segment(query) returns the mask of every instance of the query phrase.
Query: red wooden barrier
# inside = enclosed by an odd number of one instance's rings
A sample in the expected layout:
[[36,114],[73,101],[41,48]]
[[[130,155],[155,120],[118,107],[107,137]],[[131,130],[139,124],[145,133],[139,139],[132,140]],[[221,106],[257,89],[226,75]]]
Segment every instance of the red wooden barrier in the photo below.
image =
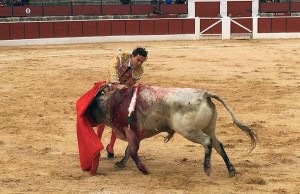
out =
[[220,13],[220,2],[199,2],[195,3],[195,17],[218,17]]
[[99,20],[101,21],[97,21],[97,25],[98,33],[99,36],[108,36],[112,35],[112,25],[110,20]]
[[68,37],[69,36],[69,32],[68,25],[69,22],[54,22],[54,38]]
[[83,32],[82,29],[83,29],[82,25],[82,21],[74,21],[72,22],[68,22],[69,26],[67,27],[69,27],[68,32],[69,30],[69,37],[81,37],[83,36]]
[[166,4],[161,4],[159,8],[160,8],[161,11],[165,14],[171,14],[184,13],[188,13],[187,6],[184,4],[174,4],[170,5]]
[[300,19],[299,17],[295,18],[291,17],[285,17],[281,18],[259,18],[258,21],[258,33],[283,33],[300,32]]
[[228,1],[227,4],[227,13],[231,15],[231,17],[251,17],[252,15],[252,1],[243,1],[239,2],[233,1]]
[[103,5],[102,8],[102,14],[105,15],[130,15],[130,5]]
[[271,33],[272,31],[272,19],[270,18],[258,18],[258,33]]
[[168,24],[168,20],[162,19],[164,20],[154,20],[154,35],[161,35],[168,34],[168,28],[169,28]]
[[17,6],[18,7],[13,7],[13,15],[18,17],[27,16],[26,9],[26,7],[22,6],[21,7]]
[[80,15],[102,15],[102,10],[100,4],[99,6],[91,5],[74,5],[72,8],[73,13],[71,13],[75,16]]
[[40,22],[39,25],[39,31],[40,37],[38,38],[53,38],[54,36],[54,23],[52,22]]
[[291,5],[291,12],[300,12],[300,2],[292,2]]
[[183,21],[183,34],[194,34],[195,32],[195,20],[193,19],[186,19],[184,20]]
[[[162,20],[110,20],[88,21],[67,21],[45,22],[31,22],[9,23],[0,23],[0,40],[26,39],[47,38],[75,37],[94,36],[144,35],[157,35],[180,34],[194,34],[195,26],[195,19],[164,19]],[[258,18],[258,33],[275,33],[296,32],[300,32],[300,18]],[[234,18],[233,20],[252,31],[252,18]],[[218,21],[220,19],[202,19],[200,23],[200,28],[202,31]],[[203,34],[221,34],[222,30],[221,22],[208,30]],[[232,22],[231,29],[231,33],[249,33],[247,30]]]
[[139,20],[127,20],[125,24],[126,24],[126,30],[125,28],[126,34],[127,35],[139,35],[140,33],[140,24]]
[[72,10],[70,6],[45,6],[44,9],[44,15],[47,16],[72,16]]
[[0,40],[9,40],[10,38],[10,27],[9,25],[11,24],[7,23],[0,23]]
[[[33,6],[27,7],[28,6],[24,7],[21,7],[25,10],[22,12],[26,13],[25,17],[26,16],[30,17],[43,16],[43,10],[42,6]],[[26,12],[27,9],[27,14]]]
[[[6,6],[0,7],[0,17],[12,17],[19,16],[17,17],[34,16],[66,16],[89,15],[147,15],[153,12],[153,5],[149,4],[136,4],[130,5],[76,5],[54,6],[12,6],[14,7]],[[165,4],[161,4],[163,5],[157,6],[162,11],[166,14],[188,14],[187,4],[173,4],[169,5]]]
[[28,24],[24,25],[24,34],[25,32],[24,38],[27,39],[33,39],[37,37],[40,37],[39,28],[39,23],[37,22],[29,22],[31,23],[26,23]]
[[285,12],[289,12],[289,3],[287,2],[284,2],[280,3],[260,3],[259,6],[259,12],[264,13],[268,13]]
[[10,39],[23,39],[25,38],[24,27],[25,24],[23,23],[11,23],[10,26]]
[[144,6],[134,4],[132,5],[131,6],[131,14],[134,15],[146,15],[150,13],[153,13],[153,5],[142,5]]
[[272,33],[281,33],[286,32],[286,18],[272,18]]
[[[219,19],[205,19],[201,20],[200,25],[200,30],[202,30],[206,29],[221,19],[221,18]],[[222,24],[221,22],[217,24],[203,33],[204,34],[221,34],[222,32]]]
[[287,24],[286,29],[287,27],[286,32],[298,32],[299,34],[300,30],[300,19],[298,18],[287,18]]
[[82,27],[83,31],[82,30],[83,37],[96,36],[98,36],[97,26],[97,22],[95,21],[87,21],[82,23]]
[[[195,19],[191,18],[192,19],[174,19],[146,20],[109,20],[87,21],[69,21],[35,22],[2,23],[0,23],[0,40],[30,39],[45,38],[79,37],[96,36],[113,36],[136,35],[158,35],[181,34],[195,34]],[[283,33],[300,32],[300,17],[272,17],[268,18],[258,18],[258,33]],[[204,34],[222,34],[222,22],[218,22],[222,19],[215,19],[207,18],[205,19],[201,19],[200,24],[200,32]],[[252,18],[232,18],[231,27],[231,33],[248,33],[253,30],[252,27]],[[240,26],[244,26],[246,29]]]
[[169,34],[182,34],[183,32],[183,24],[182,20],[178,19],[179,20],[169,20]]
[[140,20],[140,35],[153,35],[154,33],[154,20]]
[[248,28],[251,32],[252,31],[253,23],[252,25],[253,21],[252,18],[234,18],[233,20],[239,24],[243,26],[247,29],[245,29],[233,22],[231,22],[231,33],[251,33],[247,30]]
[[124,35],[126,34],[125,25],[125,20],[113,20],[111,21],[112,25],[112,31],[111,35],[113,36]]
[[3,17],[12,16],[13,10],[13,8],[12,7],[2,6],[4,7],[0,7],[0,16]]

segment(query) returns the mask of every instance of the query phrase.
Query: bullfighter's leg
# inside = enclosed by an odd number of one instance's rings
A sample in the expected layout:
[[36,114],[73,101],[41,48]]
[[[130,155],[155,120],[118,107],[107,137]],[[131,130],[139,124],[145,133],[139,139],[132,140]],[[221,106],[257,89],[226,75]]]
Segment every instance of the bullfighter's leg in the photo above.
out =
[[128,142],[129,150],[130,155],[131,157],[135,162],[137,166],[137,167],[142,173],[147,175],[148,173],[148,171],[144,165],[140,160],[137,153],[139,149],[140,139],[139,141],[135,130],[133,129],[125,129],[126,133],[126,138]]
[[105,126],[104,124],[99,124],[98,126],[97,124],[97,129],[96,133],[99,139],[101,140]]
[[129,146],[127,146],[125,151],[125,155],[122,159],[121,161],[114,163],[120,168],[124,168],[130,156],[130,153]]
[[111,134],[110,143],[108,144],[106,148],[107,152],[107,158],[110,159],[114,158],[114,146],[116,139],[116,135],[113,129],[111,132]]
[[[110,159],[114,158],[114,152],[113,150],[116,139],[116,136],[113,130],[112,131],[110,142],[107,146],[106,148],[107,154],[107,158]],[[97,129],[96,133],[99,139],[101,140],[105,127],[105,125],[103,124],[99,124],[98,126],[97,124]]]

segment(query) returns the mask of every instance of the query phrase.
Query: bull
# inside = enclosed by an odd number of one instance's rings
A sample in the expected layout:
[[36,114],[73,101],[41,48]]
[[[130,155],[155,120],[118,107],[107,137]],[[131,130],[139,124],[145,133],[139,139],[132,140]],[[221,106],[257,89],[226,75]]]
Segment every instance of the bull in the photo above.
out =
[[205,152],[203,166],[206,174],[210,176],[211,168],[211,155],[213,147],[221,156],[227,167],[228,172],[231,177],[235,176],[236,171],[228,157],[221,142],[218,139],[215,132],[217,117],[217,109],[211,98],[213,98],[222,103],[231,116],[234,124],[244,132],[251,140],[250,152],[255,148],[258,138],[256,132],[248,126],[237,119],[229,105],[219,96],[207,90],[188,88],[163,88],[154,86],[140,85],[137,95],[135,108],[130,117],[128,108],[132,101],[133,89],[129,89],[117,90],[105,93],[99,92],[87,109],[88,115],[94,124],[104,124],[114,129],[117,137],[128,142],[124,158],[115,164],[120,168],[124,168],[130,156],[134,160],[139,170],[144,174],[149,174],[147,169],[138,156],[138,152],[141,140],[148,138],[163,132],[167,132],[166,142],[171,139],[175,132],[181,135],[192,142],[203,145]]

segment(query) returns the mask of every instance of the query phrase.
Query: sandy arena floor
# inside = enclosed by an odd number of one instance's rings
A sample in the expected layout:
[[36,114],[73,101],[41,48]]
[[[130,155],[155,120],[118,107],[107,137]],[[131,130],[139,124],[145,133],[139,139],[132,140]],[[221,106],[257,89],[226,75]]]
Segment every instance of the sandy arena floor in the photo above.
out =
[[[0,193],[89,193],[93,194],[122,193],[223,193],[227,194],[244,193],[300,193],[300,80],[300,39],[294,40],[234,40],[226,41],[216,40],[122,43],[110,43],[67,45],[9,47],[0,47],[0,165]],[[230,178],[222,158],[213,149],[212,160],[212,172],[210,177],[206,176],[202,167],[204,155],[203,148],[177,135],[166,145],[163,141],[163,134],[144,140],[139,151],[142,160],[149,170],[151,175],[140,174],[131,158],[126,168],[120,170],[113,164],[122,158],[126,143],[118,139],[115,148],[116,159],[110,161],[105,158],[106,152],[102,151],[98,173],[94,176],[81,170],[79,163],[76,130],[76,115],[75,104],[78,98],[97,82],[108,78],[108,66],[119,48],[130,51],[137,46],[147,47],[150,56],[145,65],[146,73],[141,82],[147,84],[168,87],[182,87],[207,88],[223,97],[233,109],[239,119],[253,127],[258,133],[260,140],[259,144],[251,154],[247,155],[247,150],[250,146],[250,141],[242,131],[232,125],[231,117],[220,103],[216,102],[219,114],[217,129],[218,137],[223,143],[228,155],[237,171],[237,176]],[[108,143],[111,129],[106,129],[103,140],[104,146]]]

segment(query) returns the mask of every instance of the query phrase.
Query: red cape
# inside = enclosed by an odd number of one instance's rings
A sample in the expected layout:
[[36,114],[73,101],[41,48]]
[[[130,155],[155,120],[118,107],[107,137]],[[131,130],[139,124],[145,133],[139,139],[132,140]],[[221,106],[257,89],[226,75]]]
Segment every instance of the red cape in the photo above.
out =
[[90,104],[99,90],[99,89],[106,81],[95,83],[94,87],[92,88],[82,96],[78,100],[76,104],[77,116],[77,135],[79,152],[79,156],[82,170],[86,171],[90,171],[91,174],[95,174],[97,170],[99,164],[100,152],[103,148],[103,145],[101,141],[97,136],[90,121],[86,112],[87,109]]

